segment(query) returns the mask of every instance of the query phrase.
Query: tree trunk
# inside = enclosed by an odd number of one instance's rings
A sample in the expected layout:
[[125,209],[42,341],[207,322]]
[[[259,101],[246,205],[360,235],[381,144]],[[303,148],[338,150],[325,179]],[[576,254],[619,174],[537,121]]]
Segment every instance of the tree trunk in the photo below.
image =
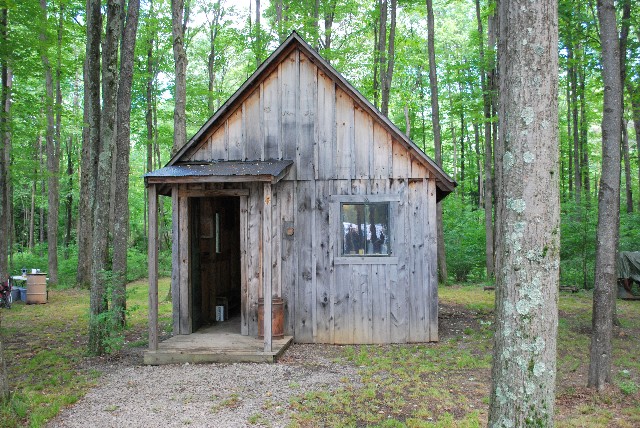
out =
[[384,74],[384,78],[382,81],[381,110],[383,115],[388,116],[390,92],[392,81],[394,67],[395,47],[396,16],[397,8],[397,0],[391,0],[391,20],[389,32],[388,52],[386,58],[386,64],[381,65],[386,68],[381,68],[381,75]]
[[174,130],[173,153],[177,152],[187,141],[186,132],[186,80],[187,58],[184,43],[185,24],[184,19],[185,14],[184,6],[185,0],[171,0],[172,16],[173,51],[175,64],[175,95],[174,118]]
[[56,135],[57,131],[54,122],[54,100],[53,77],[47,51],[46,29],[47,15],[47,4],[46,0],[40,0],[40,6],[42,10],[43,18],[43,27],[40,32],[41,52],[40,52],[44,70],[46,95],[45,99],[46,113],[46,131],[45,138],[46,144],[47,166],[48,177],[47,182],[48,196],[47,225],[48,259],[48,269],[49,283],[53,285],[57,284],[57,271],[58,267],[57,258],[58,205],[58,173],[59,166],[56,161],[57,146]]
[[107,293],[108,279],[107,262],[109,242],[109,207],[112,179],[112,161],[116,135],[117,73],[117,56],[121,26],[122,4],[121,0],[109,0],[107,4],[107,17],[105,39],[102,52],[102,72],[103,106],[100,118],[100,144],[94,213],[90,303],[89,342],[89,353],[99,356],[105,352],[105,342],[107,324],[102,316],[107,310]]
[[72,146],[73,142],[73,138],[69,136],[67,147],[67,169],[66,171],[67,175],[68,191],[65,200],[66,219],[64,245],[64,258],[66,261],[69,257],[69,247],[71,238],[73,207],[73,175],[74,173],[73,168],[72,155],[73,151]]
[[[5,57],[1,55],[0,72],[0,145],[0,283],[5,281],[9,278],[8,259],[8,247],[9,225],[7,213],[9,203],[7,190],[9,181],[7,150],[8,141],[10,137],[9,128],[11,78],[11,73]],[[0,404],[7,402],[9,398],[9,388],[7,371],[3,348],[3,338],[1,326],[2,316],[0,311]],[[8,42],[8,9],[4,6],[0,11],[0,44],[6,46]]]
[[577,80],[576,63],[573,46],[569,44],[568,51],[568,61],[570,65],[569,70],[569,78],[571,86],[571,99],[567,101],[571,104],[572,113],[573,149],[574,158],[573,160],[574,170],[574,196],[576,205],[581,205],[582,183],[580,145],[578,121],[578,111]]
[[[13,72],[6,58],[3,58],[0,68],[2,76],[1,80],[0,121],[0,221],[4,226],[0,226],[0,233],[5,237],[0,239],[0,276],[0,282],[3,278],[3,271],[8,277],[12,262],[12,245],[15,238],[15,229],[13,225],[13,189],[10,170],[12,146],[11,117]],[[10,43],[9,34],[8,9],[3,8],[0,13],[0,41],[3,45]]]
[[[572,114],[570,101],[571,97],[571,88],[570,79],[567,79],[566,97],[567,103],[567,141],[571,141],[572,132],[571,119],[571,114]],[[573,158],[572,145],[567,143],[568,149],[567,157],[568,171],[568,190],[570,195],[573,195]],[[567,67],[567,75],[569,75],[569,67]]]
[[[43,245],[45,241],[45,217],[44,204],[41,203],[39,213],[39,256],[42,257],[43,255]],[[45,169],[44,162],[44,145],[42,144],[42,140],[39,140],[40,144],[38,148],[38,156],[39,174],[41,178]],[[46,198],[46,190],[45,181],[43,177],[40,180],[40,193],[41,201],[44,201]]]
[[[435,58],[434,37],[434,20],[432,0],[426,0],[427,10],[428,42],[429,74],[429,78],[431,95],[432,118],[435,152],[435,160],[438,165],[442,166],[441,141],[441,135],[439,113],[437,78]],[[439,202],[436,208],[437,234],[437,251],[439,278],[440,283],[447,283],[447,270],[442,218],[442,208]]]
[[[9,241],[9,224],[8,207],[10,203],[8,189],[10,180],[9,171],[9,166],[8,149],[10,138],[9,121],[11,101],[10,90],[11,92],[11,73],[7,62],[4,56],[1,56],[0,71],[1,75],[0,102],[0,282],[5,281],[9,276],[8,255]],[[5,7],[0,10],[0,44],[6,46],[8,42],[8,9]],[[6,382],[6,371],[0,366],[0,396],[4,396],[5,388],[8,395],[8,388]],[[0,359],[2,359],[1,349],[0,351]]]
[[324,57],[330,64],[331,58],[332,27],[335,16],[335,12],[337,0],[328,0],[328,6],[325,2],[324,25]]
[[[634,91],[629,82],[627,87],[629,87],[632,101],[632,112],[633,118],[634,128],[636,139],[636,147],[638,171],[638,181],[640,184],[640,86]],[[637,209],[640,211],[640,196],[638,199],[638,205]]]
[[587,120],[586,106],[585,79],[586,72],[583,57],[584,59],[584,50],[581,50],[579,70],[578,74],[579,86],[580,120],[580,151],[582,156],[581,158],[580,171],[582,175],[582,191],[588,207],[590,204],[591,197],[590,188],[589,163],[588,136],[588,128],[589,124]]
[[[479,0],[475,0],[477,26],[479,38],[479,50],[481,69],[480,73],[481,81],[481,87],[483,95],[484,133],[485,148],[484,159],[484,194],[485,224],[485,234],[486,238],[485,242],[486,270],[488,279],[494,278],[494,253],[493,230],[493,207],[492,160],[493,154],[491,140],[491,103],[492,91],[489,84],[490,78],[487,77],[487,69],[493,70],[493,47],[495,43],[495,39],[493,36],[493,27],[488,24],[488,44],[490,55],[490,60],[488,64],[485,58],[483,35],[483,29],[480,5]],[[489,15],[489,24],[493,18]]]
[[262,40],[261,35],[262,37],[261,30],[261,7],[260,0],[255,0],[255,45],[256,65],[256,69],[262,62]]
[[627,127],[627,121],[623,119],[622,126],[622,149],[624,165],[625,184],[626,204],[626,213],[632,213],[634,208],[633,203],[631,175],[630,155],[629,150],[629,145]]
[[87,0],[87,31],[86,54],[84,68],[84,106],[83,113],[84,119],[81,161],[81,170],[77,229],[78,251],[78,267],[76,279],[77,284],[83,288],[89,288],[90,284],[92,264],[93,218],[97,177],[97,170],[98,154],[100,143],[100,117],[101,113],[100,98],[100,49],[102,22],[101,7],[101,0]]
[[[146,162],[146,173],[153,170],[154,129],[153,124],[153,96],[155,75],[154,64],[154,55],[155,31],[151,28],[147,28],[149,36],[147,43],[146,82],[146,95],[145,99],[146,105],[146,109],[145,120],[147,133]],[[148,198],[147,189],[145,186],[144,194],[145,208],[143,213],[144,219],[144,231],[148,234],[147,219],[147,204]],[[154,12],[154,5],[153,0],[151,0],[149,4],[150,15],[153,16]]]
[[597,6],[602,50],[602,74],[604,86],[604,94],[602,128],[602,170],[598,195],[598,220],[596,248],[595,286],[593,300],[591,351],[588,386],[601,391],[611,380],[612,344],[612,330],[616,280],[616,259],[619,233],[620,145],[622,110],[622,86],[620,68],[620,56],[616,17],[616,11],[613,0],[598,0]]
[[[623,0],[623,8],[620,37],[620,65],[622,88],[622,104],[624,109],[624,84],[626,80],[626,54],[629,30],[630,30],[631,4],[630,0]],[[622,130],[622,151],[624,163],[626,199],[626,213],[632,213],[634,208],[633,205],[630,157],[627,124],[623,113]]]
[[557,1],[530,3],[524,9],[520,2],[506,0],[499,3],[500,24],[498,53],[499,77],[499,140],[496,150],[497,201],[496,310],[489,421],[488,425],[494,427],[553,426],[554,418],[556,362],[557,310],[559,278],[560,225],[558,127],[553,125],[558,121],[558,53]]
[[474,136],[476,160],[476,169],[478,173],[477,181],[478,207],[482,208],[484,203],[483,196],[484,190],[483,188],[484,180],[481,162],[482,157],[480,153],[480,131],[478,123],[474,123],[473,126],[474,132]]
[[216,40],[219,29],[219,21],[222,15],[222,11],[219,0],[218,0],[213,7],[213,16],[210,23],[209,34],[209,38],[210,50],[208,58],[208,105],[210,114],[214,113],[216,108],[215,103],[215,70]]
[[138,24],[139,0],[130,0],[128,4],[126,22],[123,35],[121,51],[117,106],[117,149],[116,176],[115,217],[113,243],[113,275],[112,308],[115,325],[122,328],[125,324],[127,257],[129,230],[129,182],[130,132],[131,90],[133,78],[134,54]]
[[409,114],[408,104],[404,104],[405,128],[405,135],[410,138],[411,132],[411,122]]

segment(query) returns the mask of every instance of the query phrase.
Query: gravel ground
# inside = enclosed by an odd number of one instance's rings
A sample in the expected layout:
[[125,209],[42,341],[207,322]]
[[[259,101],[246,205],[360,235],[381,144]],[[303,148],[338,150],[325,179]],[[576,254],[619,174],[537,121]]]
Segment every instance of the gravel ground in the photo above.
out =
[[339,364],[334,361],[341,351],[339,347],[324,345],[292,345],[277,364],[226,364],[142,366],[140,355],[133,354],[126,356],[117,365],[113,364],[98,368],[105,373],[99,380],[100,384],[74,405],[62,411],[58,417],[49,423],[47,427],[173,427],[178,426],[201,427],[241,427],[263,425],[274,427],[285,427],[290,420],[289,399],[312,391],[333,391],[346,383],[360,383],[355,366],[343,362]]

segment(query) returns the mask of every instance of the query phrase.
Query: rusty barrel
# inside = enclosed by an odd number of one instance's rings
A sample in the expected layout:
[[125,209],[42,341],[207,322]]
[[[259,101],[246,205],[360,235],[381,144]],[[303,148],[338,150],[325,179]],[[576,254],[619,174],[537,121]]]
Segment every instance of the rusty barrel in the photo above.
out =
[[[284,302],[282,298],[278,297],[272,297],[272,338],[276,339],[280,339],[284,337]],[[258,338],[264,338],[264,299],[259,297],[258,302]]]
[[26,304],[42,304],[47,303],[47,296],[46,273],[37,273],[35,274],[27,274],[27,287]]

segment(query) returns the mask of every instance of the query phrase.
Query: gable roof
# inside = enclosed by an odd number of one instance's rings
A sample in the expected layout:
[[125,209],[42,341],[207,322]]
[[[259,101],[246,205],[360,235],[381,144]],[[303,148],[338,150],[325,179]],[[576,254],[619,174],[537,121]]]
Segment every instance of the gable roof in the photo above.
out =
[[236,106],[243,101],[278,64],[282,62],[290,52],[297,48],[305,55],[344,91],[350,95],[357,103],[361,107],[371,115],[398,141],[409,151],[430,171],[435,175],[437,187],[437,200],[440,200],[453,191],[457,184],[436,162],[427,155],[353,86],[332,66],[325,60],[299,35],[294,31],[256,70],[195,134],[169,161],[166,166],[172,166],[183,159],[187,153],[196,148],[202,141],[214,124],[234,111]]

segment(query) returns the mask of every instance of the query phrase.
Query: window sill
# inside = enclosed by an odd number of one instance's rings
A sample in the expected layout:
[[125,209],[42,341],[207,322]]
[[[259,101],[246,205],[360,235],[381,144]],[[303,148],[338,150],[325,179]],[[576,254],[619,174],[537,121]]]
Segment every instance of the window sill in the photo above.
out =
[[380,256],[349,256],[345,257],[338,257],[334,258],[334,265],[391,265],[398,264],[398,257]]

